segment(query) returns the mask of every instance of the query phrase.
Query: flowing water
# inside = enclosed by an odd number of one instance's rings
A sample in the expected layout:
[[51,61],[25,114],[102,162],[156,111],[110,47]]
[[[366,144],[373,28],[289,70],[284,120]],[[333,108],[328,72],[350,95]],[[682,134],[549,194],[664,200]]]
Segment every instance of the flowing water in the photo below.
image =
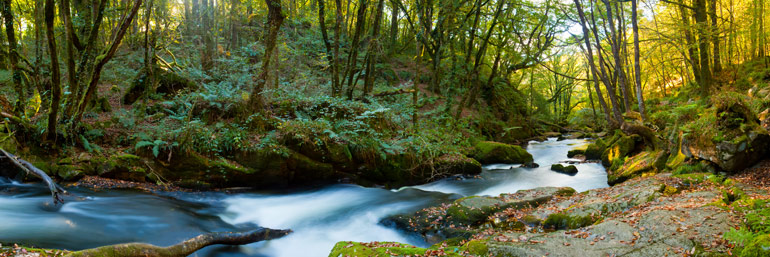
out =
[[202,233],[221,231],[241,231],[259,227],[291,229],[295,232],[283,238],[241,246],[210,246],[192,256],[327,256],[334,244],[339,241],[400,241],[426,247],[424,240],[378,224],[380,220],[389,215],[411,211],[470,195],[492,195],[543,186],[569,186],[581,191],[607,186],[606,173],[601,164],[592,163],[576,164],[579,170],[578,175],[570,176],[550,171],[550,165],[567,160],[567,151],[589,143],[584,140],[570,140],[558,141],[551,139],[542,143],[532,142],[527,149],[541,167],[532,169],[505,164],[485,166],[480,178],[466,179],[451,178],[423,185],[391,190],[342,184],[302,190],[274,192],[254,192],[231,194],[209,192],[201,193],[172,193],[153,194],[124,190],[95,191],[76,188],[67,189],[79,197],[69,199],[64,205],[52,206],[50,195],[42,185],[17,183],[0,177],[0,242],[75,250],[125,242],[144,242],[164,246],[173,244]]

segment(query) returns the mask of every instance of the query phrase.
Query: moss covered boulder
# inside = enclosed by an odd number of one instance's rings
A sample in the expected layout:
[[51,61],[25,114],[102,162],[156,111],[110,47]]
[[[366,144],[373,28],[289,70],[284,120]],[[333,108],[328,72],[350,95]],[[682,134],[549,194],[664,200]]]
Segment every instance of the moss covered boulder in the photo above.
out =
[[551,170],[560,173],[570,175],[574,175],[578,173],[578,169],[573,165],[570,165],[564,166],[561,164],[554,164],[551,166]]
[[569,151],[568,152],[567,157],[570,158],[572,158],[581,155],[585,155],[586,151],[586,149],[574,149]]
[[666,167],[666,162],[668,158],[668,154],[663,151],[645,151],[627,159],[623,164],[616,168],[612,167],[608,171],[608,184],[613,185],[621,183],[629,179],[640,176],[646,173],[653,173],[663,171]]
[[617,160],[622,159],[631,154],[635,150],[636,142],[639,139],[638,136],[628,136],[619,132],[618,132],[614,138],[614,140],[608,143],[601,157],[602,163],[605,166],[610,166]]
[[472,157],[477,160],[482,164],[505,163],[528,163],[533,161],[532,155],[519,146],[489,141],[482,141],[476,144]]
[[765,157],[770,147],[770,135],[758,122],[757,116],[747,107],[746,100],[741,97],[730,94],[720,94],[713,99],[714,107],[707,109],[699,119],[685,126],[684,130],[690,133],[684,133],[682,140],[682,151],[685,156],[709,161],[717,165],[723,170],[730,172],[737,172],[752,166]]
[[137,75],[130,87],[125,94],[123,98],[123,103],[127,105],[131,105],[150,90],[154,90],[154,92],[165,95],[174,95],[183,90],[193,90],[197,88],[197,85],[192,81],[187,78],[183,77],[176,73],[168,71],[155,67],[153,71],[155,76],[157,84],[157,88],[151,89],[150,86],[151,84],[146,69],[142,69]]

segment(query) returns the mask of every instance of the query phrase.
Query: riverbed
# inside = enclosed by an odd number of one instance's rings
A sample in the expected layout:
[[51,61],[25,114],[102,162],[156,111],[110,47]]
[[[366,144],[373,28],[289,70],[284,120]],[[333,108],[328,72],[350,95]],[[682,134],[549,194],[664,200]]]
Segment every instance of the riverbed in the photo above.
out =
[[22,184],[0,177],[0,242],[24,244],[30,246],[76,250],[111,244],[130,242],[144,242],[164,246],[173,244],[202,233],[221,231],[239,231],[260,227],[295,230],[292,234],[279,239],[242,246],[210,246],[192,256],[326,256],[337,241],[396,241],[422,246],[428,246],[421,238],[381,225],[379,221],[390,215],[412,211],[471,195],[493,195],[544,186],[567,186],[583,191],[607,186],[606,170],[598,163],[576,163],[579,172],[573,176],[557,173],[550,170],[550,164],[568,161],[567,151],[589,144],[587,140],[579,139],[557,141],[553,138],[543,142],[531,142],[527,148],[540,168],[521,168],[515,164],[495,164],[485,166],[482,174],[474,178],[453,177],[427,184],[391,190],[344,184],[280,191],[258,191],[230,194],[215,192],[202,192],[190,193],[174,192],[154,194],[128,190],[97,191],[79,188],[68,188],[76,197],[69,198],[63,205],[53,206],[49,193],[44,186],[37,184]]

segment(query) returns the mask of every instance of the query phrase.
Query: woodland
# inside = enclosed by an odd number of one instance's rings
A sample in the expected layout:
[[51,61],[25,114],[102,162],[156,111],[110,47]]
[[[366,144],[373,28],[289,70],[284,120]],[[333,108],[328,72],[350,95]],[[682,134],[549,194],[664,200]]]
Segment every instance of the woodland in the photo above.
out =
[[[443,182],[490,179],[491,164],[515,164],[510,171],[569,180],[599,169],[601,187],[580,189],[571,184],[546,183],[526,186],[499,194],[461,193],[443,197],[441,201],[382,216],[373,226],[388,228],[418,239],[363,242],[345,238],[313,256],[575,256],[578,251],[590,256],[770,256],[770,48],[769,3],[764,0],[209,0],[0,0],[0,178],[0,205],[27,189],[19,185],[36,185],[54,198],[28,200],[55,207],[85,201],[89,192],[138,192],[172,198],[171,192],[291,194],[306,189],[346,184],[395,191]],[[136,236],[131,240],[113,240],[100,245],[56,244],[14,235],[9,226],[0,225],[0,256],[187,256],[212,244],[243,245],[264,240],[286,240],[303,232],[301,227],[205,229],[197,237],[179,236],[173,245]],[[555,143],[559,161],[551,161],[535,148]],[[252,256],[205,252],[202,256]],[[0,206],[0,220],[12,217]]]

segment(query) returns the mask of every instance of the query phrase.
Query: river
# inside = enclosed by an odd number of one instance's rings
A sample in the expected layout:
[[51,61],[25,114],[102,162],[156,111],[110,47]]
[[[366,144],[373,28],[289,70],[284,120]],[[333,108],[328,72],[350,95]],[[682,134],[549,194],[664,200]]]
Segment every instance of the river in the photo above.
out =
[[450,178],[427,184],[391,190],[343,184],[291,191],[267,191],[230,194],[214,192],[192,193],[175,192],[152,194],[128,190],[95,191],[81,188],[68,188],[76,197],[59,206],[53,206],[48,190],[40,184],[20,184],[0,177],[0,243],[17,243],[39,247],[75,250],[126,242],[144,242],[164,246],[173,244],[202,233],[221,231],[239,231],[260,227],[295,230],[292,234],[283,238],[242,246],[210,246],[191,256],[326,256],[337,241],[398,241],[426,247],[424,240],[378,224],[380,220],[390,215],[417,210],[435,204],[470,195],[492,195],[543,186],[569,186],[581,191],[608,186],[605,169],[598,163],[575,164],[579,170],[578,174],[571,176],[550,171],[551,164],[567,160],[567,151],[588,144],[586,140],[550,140],[543,142],[531,142],[527,149],[541,167],[532,169],[506,164],[486,165],[480,177],[469,179]]

